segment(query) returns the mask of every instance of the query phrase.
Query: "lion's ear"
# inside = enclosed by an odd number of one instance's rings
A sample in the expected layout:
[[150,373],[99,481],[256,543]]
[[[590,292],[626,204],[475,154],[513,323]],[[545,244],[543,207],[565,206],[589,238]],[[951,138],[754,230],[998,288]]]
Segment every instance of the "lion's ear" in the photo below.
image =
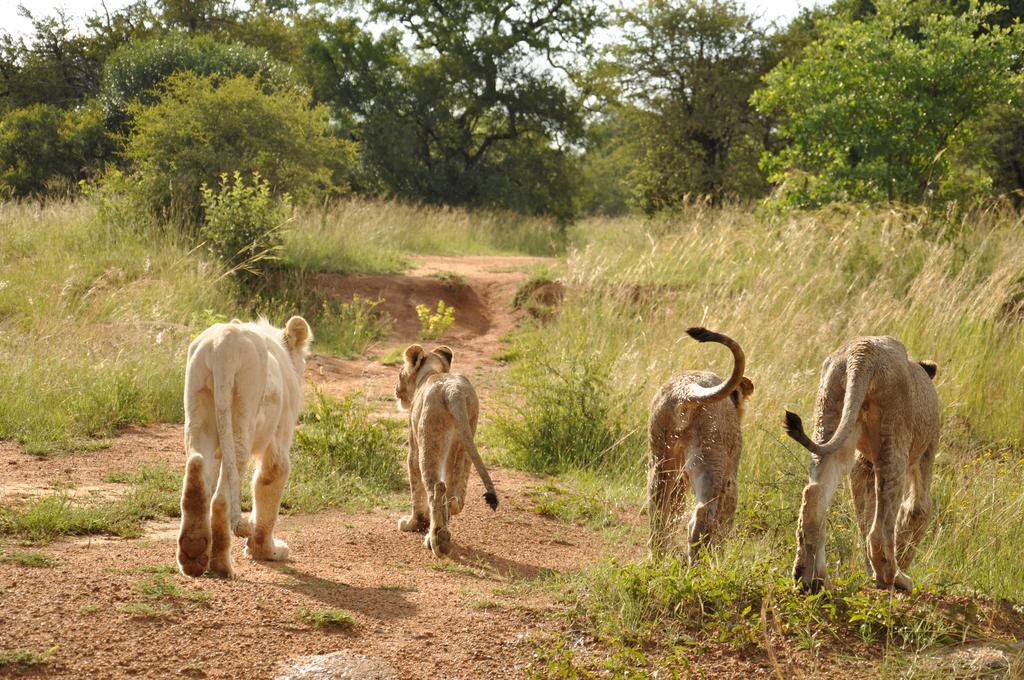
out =
[[447,363],[449,370],[452,364],[453,356],[453,351],[450,347],[446,346],[441,346],[434,349],[434,354],[435,354],[443,358]]
[[416,368],[421,364],[425,357],[425,352],[422,346],[418,344],[412,344],[404,352],[405,363],[409,366]]

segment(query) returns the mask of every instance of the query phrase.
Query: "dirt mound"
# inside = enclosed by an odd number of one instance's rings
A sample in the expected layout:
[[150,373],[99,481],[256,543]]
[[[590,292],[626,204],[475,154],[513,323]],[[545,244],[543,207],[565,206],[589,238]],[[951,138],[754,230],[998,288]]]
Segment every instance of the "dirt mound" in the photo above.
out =
[[451,333],[477,336],[486,334],[492,325],[486,302],[472,285],[450,280],[444,281],[436,277],[401,275],[354,275],[320,274],[314,278],[317,291],[342,302],[347,302],[357,295],[364,298],[382,301],[379,308],[394,320],[391,336],[397,339],[415,338],[419,335],[420,324],[416,311],[417,305],[425,305],[433,311],[439,300],[455,309],[455,321]]

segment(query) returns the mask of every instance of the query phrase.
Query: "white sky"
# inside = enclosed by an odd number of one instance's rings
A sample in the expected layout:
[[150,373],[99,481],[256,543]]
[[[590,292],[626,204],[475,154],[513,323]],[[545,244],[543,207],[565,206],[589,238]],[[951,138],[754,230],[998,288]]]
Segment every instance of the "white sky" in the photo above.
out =
[[[18,13],[18,4],[24,5],[37,16],[45,16],[53,13],[57,8],[63,8],[69,17],[80,19],[94,13],[103,13],[104,2],[108,10],[112,12],[130,4],[130,0],[0,0],[0,28],[19,35],[24,35],[30,32],[31,24]],[[796,15],[800,9],[818,4],[813,0],[743,0],[749,10],[766,21],[777,20],[783,24]]]

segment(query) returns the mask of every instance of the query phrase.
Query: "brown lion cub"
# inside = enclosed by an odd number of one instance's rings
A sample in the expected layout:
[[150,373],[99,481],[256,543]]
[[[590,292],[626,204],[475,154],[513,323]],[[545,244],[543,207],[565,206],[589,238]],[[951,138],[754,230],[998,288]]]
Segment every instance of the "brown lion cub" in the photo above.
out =
[[744,374],[745,358],[741,347],[729,337],[700,327],[687,329],[687,333],[698,342],[717,342],[729,348],[734,356],[734,370],[727,381],[708,371],[685,371],[674,375],[659,391],[653,400],[649,427],[648,504],[651,526],[649,547],[652,556],[661,555],[668,546],[674,524],[688,486],[692,487],[697,501],[688,525],[688,556],[691,564],[701,548],[720,536],[731,525],[737,502],[736,481],[742,443],[740,423],[745,400],[753,393],[754,385]]
[[783,424],[787,434],[812,453],[810,480],[804,490],[797,534],[797,553],[792,576],[806,589],[816,592],[826,583],[825,524],[833,494],[843,476],[849,474],[859,530],[866,549],[867,565],[879,587],[912,590],[912,579],[905,573],[930,518],[932,467],[939,437],[939,401],[932,381],[937,371],[935,363],[911,360],[904,346],[893,337],[857,337],[833,352],[824,362],[816,403],[814,442],[805,434],[800,417],[787,410]]
[[428,353],[418,343],[406,348],[404,364],[400,372],[395,394],[402,408],[409,411],[409,446],[408,469],[413,505],[412,514],[399,519],[399,529],[403,531],[423,531],[430,528],[423,543],[438,557],[450,552],[451,534],[448,524],[450,516],[458,514],[464,506],[470,463],[474,465],[486,489],[484,498],[493,511],[497,508],[498,500],[493,483],[474,443],[479,413],[479,402],[472,384],[462,375],[450,373],[453,351],[444,345]]

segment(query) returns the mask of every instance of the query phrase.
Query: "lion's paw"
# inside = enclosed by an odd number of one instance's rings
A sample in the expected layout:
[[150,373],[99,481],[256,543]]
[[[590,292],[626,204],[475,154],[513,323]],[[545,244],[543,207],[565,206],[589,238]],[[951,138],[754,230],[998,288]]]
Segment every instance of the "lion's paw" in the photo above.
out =
[[426,530],[429,523],[428,519],[422,516],[416,515],[408,515],[401,518],[398,523],[398,527],[401,531],[410,532],[422,532]]
[[247,538],[251,536],[253,530],[251,520],[247,517],[242,516],[236,520],[232,529],[233,534],[237,537],[243,538]]
[[253,538],[249,538],[244,549],[244,554],[249,558],[254,560],[277,561],[284,561],[288,559],[289,553],[289,549],[287,544],[284,540],[278,539],[271,539],[271,544],[264,543],[257,543]]
[[448,529],[444,528],[427,534],[425,543],[427,547],[431,549],[435,557],[442,557],[447,555],[451,549],[451,534]]

